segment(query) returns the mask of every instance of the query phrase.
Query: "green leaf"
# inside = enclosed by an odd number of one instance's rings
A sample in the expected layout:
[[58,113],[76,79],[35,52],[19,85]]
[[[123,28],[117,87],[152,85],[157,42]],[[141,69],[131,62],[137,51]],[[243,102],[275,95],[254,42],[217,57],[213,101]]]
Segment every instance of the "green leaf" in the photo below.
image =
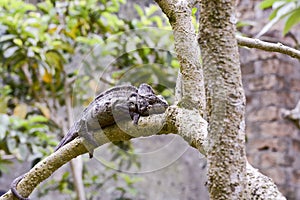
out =
[[49,120],[45,117],[40,115],[33,115],[35,116],[30,116],[28,120],[29,120],[30,123],[42,122],[46,122]]
[[162,28],[160,27],[164,27],[163,26],[162,18],[160,16],[154,16],[150,18],[150,20],[156,23],[157,27]]
[[[277,3],[276,6],[272,6],[276,8],[270,16],[270,19],[272,16],[272,20],[266,24],[263,28],[256,36],[257,37],[259,37],[265,33],[276,23],[280,20],[289,15],[294,8],[295,6],[294,2],[286,3],[282,4],[284,3],[278,2],[274,2]],[[272,14],[275,13],[277,14]]]
[[145,9],[146,13],[146,16],[150,16],[155,13],[155,12],[159,10],[159,7],[157,5],[151,4],[150,7],[146,7]]
[[261,9],[265,9],[271,7],[274,3],[274,2],[278,0],[265,0],[259,4],[259,6]]
[[144,16],[144,11],[143,10],[139,5],[135,4],[134,3],[134,7],[140,17]]
[[277,7],[279,8],[274,9],[269,16],[269,20],[270,20],[274,19],[277,15],[278,10],[282,7]]
[[37,4],[37,7],[45,13],[49,13],[53,8],[53,3],[52,5],[51,1],[47,0],[43,2]]
[[13,42],[17,45],[21,47],[23,45],[23,41],[21,39],[17,38],[16,38],[12,40],[14,41]]
[[294,10],[290,16],[288,18],[285,24],[283,32],[284,36],[287,32],[288,34],[288,32],[292,27],[293,26],[300,22],[300,8],[299,8],[295,10]]
[[74,50],[73,48],[69,43],[61,41],[62,40],[56,40],[52,42],[52,46],[53,45],[55,49],[60,50],[64,50],[72,54],[73,52],[74,54]]
[[195,7],[193,7],[192,10],[192,15],[195,15],[198,9]]
[[90,38],[86,37],[82,37],[80,36],[76,38],[75,41],[80,43],[84,43],[93,46],[91,45],[102,44],[103,46],[103,40],[100,39],[102,38],[94,37]]
[[135,188],[129,188],[128,191],[130,194],[134,195],[134,196],[138,194],[138,190]]
[[55,67],[57,69],[62,69],[63,67],[62,63],[64,62],[64,58],[63,57],[58,51],[52,50],[47,52],[46,52],[45,56],[46,58],[46,62],[51,66]]

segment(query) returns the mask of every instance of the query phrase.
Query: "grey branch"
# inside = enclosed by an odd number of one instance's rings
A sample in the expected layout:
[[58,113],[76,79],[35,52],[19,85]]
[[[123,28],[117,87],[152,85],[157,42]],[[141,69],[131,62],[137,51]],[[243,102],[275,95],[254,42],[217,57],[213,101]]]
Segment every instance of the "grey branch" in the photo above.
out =
[[258,39],[254,39],[237,35],[236,34],[236,38],[240,46],[247,46],[245,47],[260,49],[265,51],[276,52],[288,55],[292,57],[300,60],[300,51],[290,47],[284,45],[280,43],[273,43],[262,41]]

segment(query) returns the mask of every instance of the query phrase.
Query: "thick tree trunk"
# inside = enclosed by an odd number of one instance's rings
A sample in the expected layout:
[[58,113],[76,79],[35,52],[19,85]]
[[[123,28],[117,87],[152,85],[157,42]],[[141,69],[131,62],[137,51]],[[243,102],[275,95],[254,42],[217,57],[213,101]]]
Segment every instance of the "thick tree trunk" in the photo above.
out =
[[245,97],[241,79],[241,75],[237,42],[235,36],[235,0],[222,1],[202,0],[201,7],[199,41],[203,62],[207,103],[208,123],[208,149],[207,153],[208,163],[208,182],[210,197],[212,199],[247,199],[246,178],[245,135],[245,123],[244,119],[245,107]]

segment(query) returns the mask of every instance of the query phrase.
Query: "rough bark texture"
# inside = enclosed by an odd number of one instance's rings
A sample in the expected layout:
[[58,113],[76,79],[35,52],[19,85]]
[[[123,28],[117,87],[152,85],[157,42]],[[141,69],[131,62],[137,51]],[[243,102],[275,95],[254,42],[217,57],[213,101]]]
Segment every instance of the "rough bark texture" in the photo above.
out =
[[204,80],[200,62],[200,51],[197,42],[197,38],[194,27],[191,20],[191,10],[195,3],[195,1],[177,1],[173,0],[167,1],[161,1],[157,0],[156,2],[158,3],[162,10],[167,16],[172,27],[175,43],[175,48],[177,55],[178,60],[180,64],[180,71],[182,75],[180,82],[181,82],[176,89],[180,91],[175,92],[181,95],[180,97],[176,96],[180,102],[180,106],[190,109],[196,108],[200,113],[204,117],[206,104],[205,99]]
[[271,178],[266,176],[262,174],[256,169],[254,168],[247,162],[247,174],[248,180],[252,180],[248,182],[248,191],[250,195],[251,198],[248,199],[263,200],[286,200],[286,199],[280,192],[277,187],[274,183]]
[[209,124],[208,129],[208,143],[209,143],[207,155],[208,161],[208,182],[210,197],[212,199],[247,199],[245,143],[245,124],[244,120],[245,106],[245,98],[242,85],[240,67],[237,44],[235,37],[235,1],[231,0],[223,1],[215,1],[207,0],[201,2],[200,29],[200,33],[199,41],[203,62],[207,103],[208,120]]

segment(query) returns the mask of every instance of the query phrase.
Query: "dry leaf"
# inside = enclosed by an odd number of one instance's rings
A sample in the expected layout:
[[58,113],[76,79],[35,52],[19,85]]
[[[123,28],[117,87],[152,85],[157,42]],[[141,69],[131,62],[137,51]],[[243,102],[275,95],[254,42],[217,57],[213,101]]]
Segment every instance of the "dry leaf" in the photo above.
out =
[[23,119],[25,119],[27,112],[27,105],[23,103],[20,103],[22,104],[18,104],[15,108],[14,111],[14,115],[19,117]]

